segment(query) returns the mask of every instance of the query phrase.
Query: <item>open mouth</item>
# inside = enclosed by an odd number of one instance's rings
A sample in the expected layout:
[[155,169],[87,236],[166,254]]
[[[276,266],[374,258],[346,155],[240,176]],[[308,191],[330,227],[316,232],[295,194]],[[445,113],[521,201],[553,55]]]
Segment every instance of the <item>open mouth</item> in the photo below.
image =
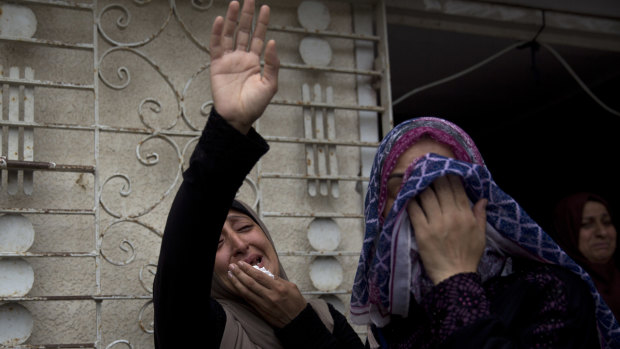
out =
[[264,257],[260,256],[254,256],[248,260],[245,261],[252,266],[254,266],[263,267],[262,258]]

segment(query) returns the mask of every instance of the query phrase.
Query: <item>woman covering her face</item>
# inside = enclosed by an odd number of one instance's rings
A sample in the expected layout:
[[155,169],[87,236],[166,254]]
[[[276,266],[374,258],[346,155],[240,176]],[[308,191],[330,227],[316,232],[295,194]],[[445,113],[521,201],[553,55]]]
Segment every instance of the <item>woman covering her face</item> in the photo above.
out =
[[425,117],[407,121],[394,128],[381,142],[373,165],[365,204],[366,232],[351,299],[351,318],[354,323],[370,325],[369,343],[371,347],[394,348],[527,348],[542,347],[565,348],[620,348],[620,328],[608,308],[601,300],[588,274],[570,259],[546,233],[532,220],[516,202],[495,184],[471,138],[458,126],[439,118]]
[[606,200],[593,193],[582,192],[566,197],[557,204],[554,214],[554,224],[557,241],[562,247],[575,261],[586,269],[592,278],[598,290],[617,318],[620,316],[620,255],[617,251],[617,232],[609,210],[609,206]]
[[[274,41],[264,42],[269,18],[269,8],[263,5],[253,29],[254,0],[245,0],[242,11],[237,1],[230,2],[225,20],[222,16],[215,19],[210,40],[210,68],[214,107],[190,160],[190,164],[170,210],[163,238],[154,285],[155,348],[362,348],[363,344],[344,316],[322,300],[306,300],[294,283],[288,282],[267,229],[253,210],[234,198],[244,179],[258,160],[269,148],[266,142],[251,126],[262,114],[276,91],[279,64]],[[264,47],[264,66],[261,74],[260,57]]]

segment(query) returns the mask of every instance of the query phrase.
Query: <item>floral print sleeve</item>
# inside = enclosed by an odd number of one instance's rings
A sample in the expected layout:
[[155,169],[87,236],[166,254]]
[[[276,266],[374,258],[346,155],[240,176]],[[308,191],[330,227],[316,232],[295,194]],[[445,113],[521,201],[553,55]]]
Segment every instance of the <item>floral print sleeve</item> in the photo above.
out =
[[497,277],[483,284],[476,273],[457,274],[434,287],[421,304],[430,323],[428,325],[429,337],[425,347],[461,348],[595,348],[600,347],[595,323],[593,301],[590,296],[586,284],[566,270],[549,265],[541,265],[525,269],[505,277]]
[[432,291],[427,295],[421,304],[425,311],[431,322],[430,327],[431,336],[434,342],[438,344],[442,343],[455,332],[490,315],[490,302],[488,301],[479,275],[475,273],[461,273],[453,276],[443,281],[434,287]]
[[594,315],[594,303],[589,293],[587,284],[570,272],[558,266],[535,264],[522,267],[511,275],[493,278],[483,283],[477,273],[466,273],[454,275],[432,288],[419,304],[414,303],[406,318],[395,318],[385,328],[373,328],[374,333],[385,342],[382,348],[421,348],[479,349],[534,348],[590,349],[601,347]]

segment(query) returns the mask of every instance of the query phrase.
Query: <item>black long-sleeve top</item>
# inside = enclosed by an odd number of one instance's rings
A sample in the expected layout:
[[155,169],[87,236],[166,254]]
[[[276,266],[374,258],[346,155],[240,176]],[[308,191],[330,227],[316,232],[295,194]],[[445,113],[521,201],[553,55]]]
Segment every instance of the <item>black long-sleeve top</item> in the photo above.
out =
[[[190,159],[190,165],[183,175],[183,180],[170,210],[163,237],[155,280],[153,298],[155,314],[155,347],[159,349],[172,348],[219,348],[226,321],[226,315],[221,305],[210,297],[211,282],[219,237],[233,199],[244,179],[259,159],[269,148],[263,138],[252,128],[246,136],[231,126],[213,109],[205,128]],[[360,339],[348,323],[345,317],[329,305],[334,322],[333,334],[328,331],[309,304],[292,322],[280,329],[275,329],[275,334],[285,348],[359,348],[363,347]]]

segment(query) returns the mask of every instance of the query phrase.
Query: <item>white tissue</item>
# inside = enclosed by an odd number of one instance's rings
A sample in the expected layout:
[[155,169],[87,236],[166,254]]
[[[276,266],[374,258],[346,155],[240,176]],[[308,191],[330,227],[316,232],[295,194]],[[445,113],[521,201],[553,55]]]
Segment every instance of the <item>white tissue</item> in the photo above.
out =
[[274,276],[270,271],[263,267],[259,267],[258,265],[255,265],[252,267],[266,274],[272,278],[274,278]]

